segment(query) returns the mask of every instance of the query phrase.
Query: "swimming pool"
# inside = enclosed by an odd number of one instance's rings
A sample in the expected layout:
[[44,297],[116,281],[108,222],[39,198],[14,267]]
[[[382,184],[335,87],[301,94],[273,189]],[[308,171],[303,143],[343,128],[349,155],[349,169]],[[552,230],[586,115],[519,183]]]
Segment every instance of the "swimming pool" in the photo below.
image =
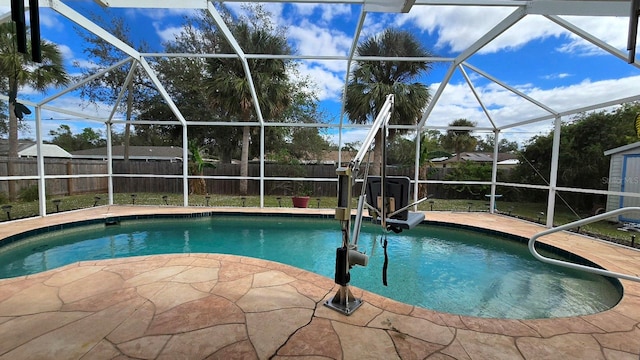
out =
[[[410,231],[389,235],[389,287],[382,286],[381,274],[383,255],[379,243],[380,227],[364,224],[359,248],[371,256],[369,266],[352,268],[351,284],[399,301],[443,312],[494,318],[542,318],[590,314],[609,309],[621,299],[619,282],[599,276],[547,265],[536,260],[529,254],[525,244],[475,231],[422,225]],[[76,227],[32,237],[0,248],[0,277],[4,278],[39,272],[78,261],[130,256],[185,252],[221,253],[242,255],[282,262],[333,278],[336,247],[340,246],[341,237],[338,223],[334,220],[284,217],[217,216],[192,219],[173,219],[125,221],[115,226],[95,225]]]

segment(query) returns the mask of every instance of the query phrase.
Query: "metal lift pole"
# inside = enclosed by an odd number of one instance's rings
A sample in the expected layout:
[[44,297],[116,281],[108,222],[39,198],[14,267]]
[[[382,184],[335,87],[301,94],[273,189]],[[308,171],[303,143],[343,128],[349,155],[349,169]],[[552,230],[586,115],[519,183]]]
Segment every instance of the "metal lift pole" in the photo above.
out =
[[[355,265],[367,266],[368,256],[358,251],[356,243],[352,243],[350,238],[351,220],[351,201],[353,182],[359,170],[360,164],[374,141],[376,135],[381,129],[385,129],[393,112],[394,100],[394,94],[388,94],[386,99],[368,134],[359,151],[346,167],[339,167],[336,171],[338,178],[338,204],[335,210],[335,218],[340,221],[342,234],[342,246],[336,250],[336,258],[335,281],[340,287],[335,295],[324,304],[329,307],[346,315],[350,315],[362,304],[362,300],[354,297],[349,288],[350,278],[349,270]],[[358,234],[364,206],[359,205],[356,217],[356,225],[359,229],[354,229],[354,234]],[[386,217],[383,205],[383,224]],[[359,204],[365,200],[359,199]]]

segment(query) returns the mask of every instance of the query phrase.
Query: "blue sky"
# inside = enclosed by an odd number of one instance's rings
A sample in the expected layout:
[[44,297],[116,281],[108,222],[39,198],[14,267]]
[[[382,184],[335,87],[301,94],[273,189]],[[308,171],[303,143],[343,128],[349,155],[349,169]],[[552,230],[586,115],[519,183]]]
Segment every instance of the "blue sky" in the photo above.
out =
[[[470,58],[469,63],[552,108],[561,111],[629,96],[640,94],[640,70],[588,43],[542,16],[529,15]],[[440,57],[455,57],[511,12],[513,8],[488,7],[414,6],[409,14],[368,13],[360,39],[376,34],[388,27],[405,29],[415,33],[425,47]],[[286,28],[291,45],[302,55],[347,55],[362,6],[339,4],[290,4],[266,3],[264,7],[272,13],[274,22]],[[191,10],[141,9],[110,9],[109,13],[124,17],[138,39],[146,40],[155,51],[162,51],[161,42],[172,40],[175,33],[179,32],[183,16],[191,14]],[[443,126],[456,119],[465,118],[474,121],[481,127],[489,127],[490,123],[460,73],[456,73],[449,83],[426,125]],[[492,82],[467,69],[476,90],[496,123],[500,126],[528,119],[543,112]],[[338,120],[346,68],[346,61],[302,61],[298,69],[315,82],[322,107],[328,111],[334,120]],[[43,38],[58,44],[63,51],[69,73],[76,73],[73,62],[84,62],[83,46],[71,22],[48,8],[40,11]],[[628,17],[561,17],[620,50],[626,49]],[[510,140],[522,142],[534,135],[547,132],[552,121],[545,121],[505,131],[504,135]],[[434,64],[434,70],[420,80],[435,93],[450,63]],[[61,119],[45,122],[45,133],[64,123],[79,131],[92,123],[62,120],[69,116],[44,113],[43,118]],[[89,18],[91,13],[105,14],[103,9],[92,1],[76,0],[63,3]],[[72,93],[55,101],[56,106],[80,111],[80,100]],[[355,130],[344,133],[344,142],[363,140],[365,130]],[[35,102],[43,96],[24,88],[22,94],[26,98]],[[227,4],[237,16],[245,11],[237,2]],[[84,110],[104,115],[106,108]],[[10,10],[7,6],[0,6],[0,14]],[[33,137],[33,127],[26,136]]]

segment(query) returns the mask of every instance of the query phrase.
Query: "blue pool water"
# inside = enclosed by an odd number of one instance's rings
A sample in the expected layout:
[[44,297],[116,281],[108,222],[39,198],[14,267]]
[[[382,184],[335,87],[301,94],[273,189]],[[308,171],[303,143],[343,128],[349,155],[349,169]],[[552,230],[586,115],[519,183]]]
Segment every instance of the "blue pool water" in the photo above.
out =
[[[350,284],[399,301],[443,312],[484,317],[505,318],[543,318],[591,314],[611,308],[621,299],[621,292],[615,282],[600,276],[547,265],[536,260],[529,254],[525,244],[475,231],[427,225],[422,225],[410,231],[388,235],[388,287],[382,284],[383,249],[380,244],[381,229],[365,223],[359,244],[359,249],[370,255],[369,266],[352,268]],[[0,278],[36,273],[78,261],[142,255],[174,253],[220,253],[242,255],[285,263],[333,278],[335,265],[335,249],[341,245],[340,225],[334,220],[281,217],[216,216],[204,218],[126,221],[114,226],[94,225],[71,228],[26,239],[0,248]]]

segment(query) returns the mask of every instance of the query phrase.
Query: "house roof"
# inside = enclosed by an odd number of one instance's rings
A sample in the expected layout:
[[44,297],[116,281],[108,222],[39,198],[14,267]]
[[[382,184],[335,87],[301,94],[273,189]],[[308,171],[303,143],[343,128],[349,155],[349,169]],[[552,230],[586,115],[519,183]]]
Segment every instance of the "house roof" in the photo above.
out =
[[634,142],[636,143],[629,144],[615,148],[608,150],[605,151],[604,154],[606,156],[612,155],[618,153],[624,152],[640,147],[640,142]]
[[[182,159],[182,147],[172,146],[129,146],[129,155],[130,159],[160,159],[164,160],[177,159]],[[103,159],[107,158],[107,147],[102,147],[100,148],[96,148],[76,151],[72,152],[73,158],[82,158]],[[124,158],[124,145],[112,146],[112,154],[113,158]]]
[[[42,152],[44,157],[57,158],[70,158],[73,156],[71,154],[60,147],[56,145],[52,144],[42,144]],[[22,142],[18,142],[18,156],[23,157],[37,157],[37,147],[35,142],[29,141],[24,141]],[[7,139],[2,139],[0,142],[0,156],[7,156],[9,151],[9,145]]]
[[[464,152],[460,154],[460,161],[485,162],[493,162],[493,153],[485,152]],[[446,158],[442,157],[430,160],[433,162],[450,163],[459,162],[455,154],[450,158]],[[514,154],[510,153],[498,153],[498,163],[502,162],[506,160],[515,159],[518,157]]]

